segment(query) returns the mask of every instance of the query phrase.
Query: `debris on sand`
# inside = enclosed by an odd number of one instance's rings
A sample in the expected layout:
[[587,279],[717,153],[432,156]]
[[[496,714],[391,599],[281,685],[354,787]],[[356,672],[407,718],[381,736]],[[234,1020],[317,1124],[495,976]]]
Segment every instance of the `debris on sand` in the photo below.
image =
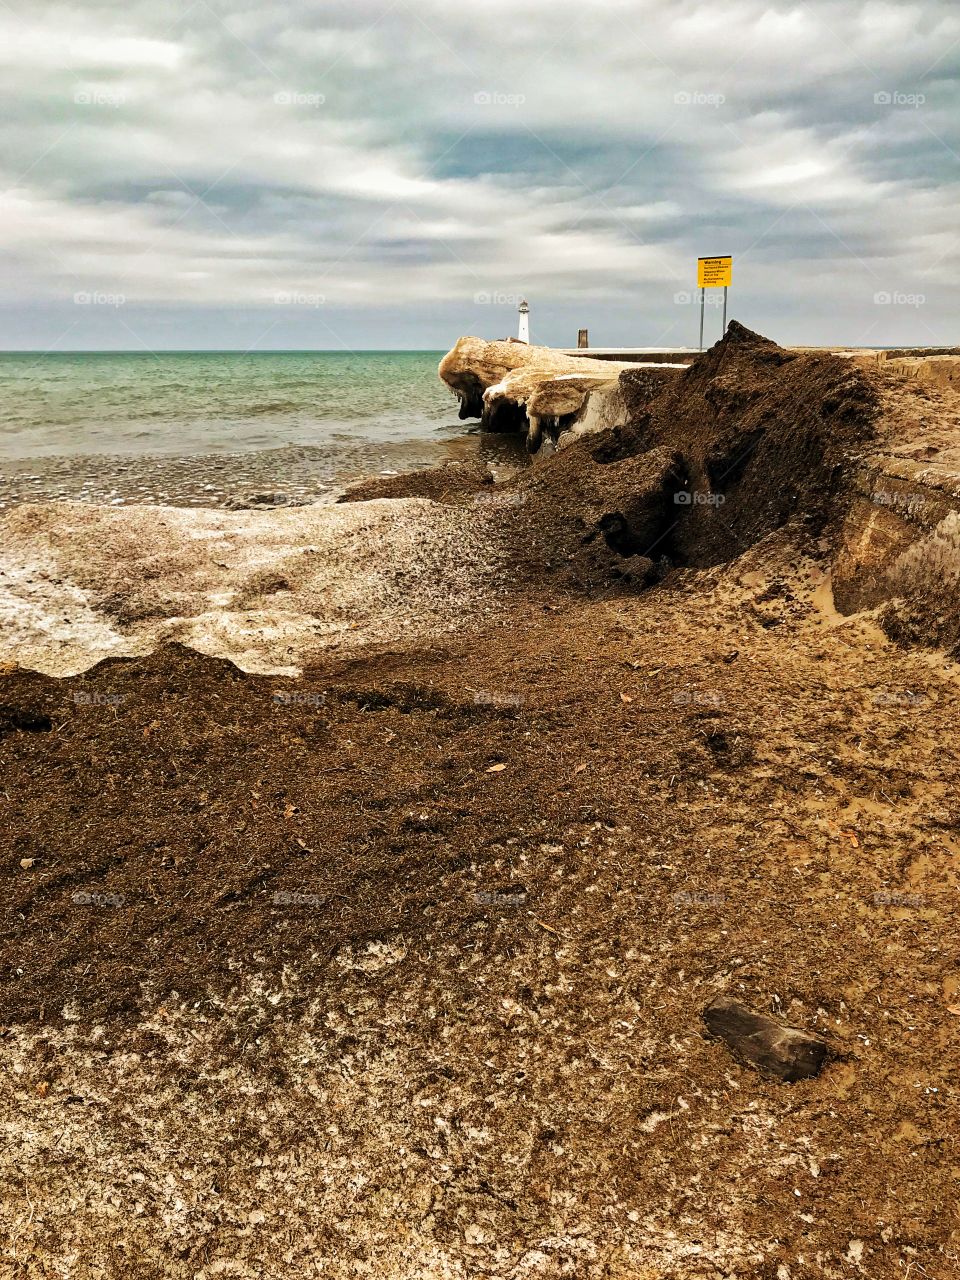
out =
[[247,670],[296,675],[309,655],[324,647],[416,639],[482,618],[498,598],[500,555],[487,519],[418,499],[407,502],[380,502],[228,512],[159,507],[108,508],[78,503],[23,505],[0,517],[2,548],[0,555],[0,656],[52,674],[78,673],[102,658],[140,656],[167,642],[184,643],[199,651],[229,658]]
[[960,670],[949,654],[960,610],[949,568],[960,396],[954,387],[851,356],[790,352],[734,325],[725,340],[658,391],[620,374],[625,417],[498,482],[481,468],[384,478],[340,506],[238,512],[30,505],[2,517],[0,697],[0,1135],[0,1235],[11,1275],[145,1275],[181,1280],[325,1275],[332,1280],[619,1280],[953,1275],[957,1245],[950,1193],[959,1135],[954,1078],[960,993],[957,893]]

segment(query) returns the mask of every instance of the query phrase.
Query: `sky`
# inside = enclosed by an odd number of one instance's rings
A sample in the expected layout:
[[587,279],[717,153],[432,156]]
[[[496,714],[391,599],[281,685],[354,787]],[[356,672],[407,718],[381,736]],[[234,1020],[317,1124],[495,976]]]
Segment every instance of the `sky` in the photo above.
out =
[[[0,349],[448,349],[464,332],[495,339],[516,332],[518,301],[530,300],[532,340],[567,347],[586,326],[593,346],[697,345],[696,257],[733,254],[729,315],[783,343],[882,345],[960,343],[960,4],[955,0],[879,3],[874,0],[656,0],[385,0],[279,0],[275,4],[171,0],[48,4],[41,0],[0,0]],[[706,341],[721,334],[720,291],[708,292]]]

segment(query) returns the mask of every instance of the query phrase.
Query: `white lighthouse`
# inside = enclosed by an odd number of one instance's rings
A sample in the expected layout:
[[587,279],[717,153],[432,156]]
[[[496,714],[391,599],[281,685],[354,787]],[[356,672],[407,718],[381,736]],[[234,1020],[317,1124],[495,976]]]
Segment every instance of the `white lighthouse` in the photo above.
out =
[[519,314],[519,319],[518,340],[529,345],[529,306],[526,300],[522,299],[518,308]]

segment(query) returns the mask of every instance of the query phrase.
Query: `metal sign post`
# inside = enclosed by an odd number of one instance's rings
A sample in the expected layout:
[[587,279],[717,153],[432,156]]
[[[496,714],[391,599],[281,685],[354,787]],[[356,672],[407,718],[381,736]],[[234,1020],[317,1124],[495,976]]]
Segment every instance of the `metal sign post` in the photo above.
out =
[[698,259],[698,285],[701,290],[700,352],[703,350],[703,337],[706,288],[722,287],[724,291],[723,312],[723,334],[725,334],[727,325],[727,312],[728,288],[732,282],[732,256],[702,257]]

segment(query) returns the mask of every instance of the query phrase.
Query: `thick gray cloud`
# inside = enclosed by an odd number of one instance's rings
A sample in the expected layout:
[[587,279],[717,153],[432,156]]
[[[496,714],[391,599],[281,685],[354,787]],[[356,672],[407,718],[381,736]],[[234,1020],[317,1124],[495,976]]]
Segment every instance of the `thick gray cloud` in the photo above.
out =
[[505,0],[234,3],[13,3],[0,5],[0,254],[0,345],[5,347],[376,346],[447,347],[461,331],[498,336],[513,329],[516,296],[530,296],[535,339],[565,344],[584,323],[597,343],[684,343],[696,337],[696,306],[688,300],[698,253],[732,252],[736,259],[732,314],[784,341],[881,343],[954,341],[960,246],[955,213],[960,193],[960,14],[954,0],[765,2]]

